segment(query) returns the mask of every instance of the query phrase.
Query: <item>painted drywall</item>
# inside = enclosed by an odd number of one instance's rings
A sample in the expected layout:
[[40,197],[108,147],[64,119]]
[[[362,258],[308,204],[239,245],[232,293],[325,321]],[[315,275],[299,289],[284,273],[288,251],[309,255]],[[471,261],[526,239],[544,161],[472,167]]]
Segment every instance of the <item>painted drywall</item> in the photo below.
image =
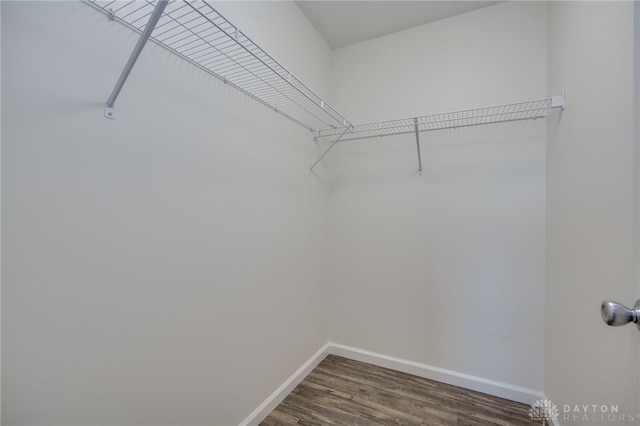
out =
[[[1,242],[0,245],[0,330],[1,332],[2,321],[2,314],[1,316],[2,308],[2,296],[1,298],[2,288],[1,281],[2,269]],[[2,56],[0,50],[0,130],[2,127],[2,106],[1,98],[2,90],[1,85],[2,77]],[[0,134],[0,224],[1,222],[2,213],[1,206],[2,203],[1,198],[1,175],[2,177],[1,168],[1,131]],[[0,383],[1,385],[2,377],[1,361],[2,357],[2,346],[1,333],[0,334]],[[0,424],[2,420],[2,387],[0,384]],[[0,6],[0,42],[1,44],[2,22],[2,9]],[[1,225],[0,228],[0,243],[2,239],[1,234]]]
[[[117,120],[103,119],[103,105],[138,37],[135,33],[80,2],[2,2],[2,344],[2,424],[11,425],[163,424],[167,425],[238,424],[327,341],[326,309],[327,191],[321,170],[310,176],[306,170],[318,152],[308,132],[228,87],[156,45],[148,44],[116,104]],[[319,92],[326,93],[330,50],[293,2],[219,4],[230,20],[241,18],[244,32],[260,42]]]
[[[603,298],[635,301],[637,291],[623,283],[633,278],[631,198],[633,194],[629,117],[629,2],[608,6],[575,2],[504,4],[331,52],[292,3],[218,3],[218,9],[322,95],[332,86],[331,102],[355,122],[384,119],[527,99],[567,90],[571,107],[547,130],[543,121],[459,130],[423,136],[424,175],[416,175],[415,141],[411,136],[338,145],[310,176],[304,171],[318,153],[305,132],[157,47],[149,45],[118,102],[118,120],[102,119],[102,106],[137,36],[77,2],[23,3],[2,1],[2,255],[2,409],[3,424],[237,424],[326,342],[328,316],[331,341],[534,390],[543,390],[557,404],[598,402],[634,408],[637,378],[637,333],[630,327],[611,330],[602,325],[596,307]],[[549,168],[545,195],[545,157]],[[545,228],[547,273],[545,290]],[[584,329],[574,319],[585,318]]]
[[[537,391],[543,390],[545,182],[545,124],[544,120],[422,134],[423,175],[419,176],[414,135],[338,144],[325,159],[332,175],[331,220],[330,341]],[[546,4],[541,2],[509,2],[334,51],[333,102],[351,121],[364,122],[546,97]]]
[[[634,191],[633,94],[633,2],[551,2],[548,11],[548,82],[550,91],[565,90],[568,95],[568,107],[562,114],[549,121],[547,151],[547,202],[545,376],[545,394],[561,408],[560,424],[597,424],[590,415],[601,415],[600,406],[618,405],[620,414],[638,414],[638,384],[639,334],[634,327],[609,328],[603,323],[599,311],[600,302],[608,298],[630,305],[637,299],[638,283],[633,269],[639,255],[634,250],[634,235],[638,212],[633,213]],[[580,416],[585,410],[578,409],[578,418],[565,418],[564,405],[599,404],[597,412],[588,411],[587,421]],[[628,418],[605,419],[605,424],[640,424],[640,417],[631,422]]]

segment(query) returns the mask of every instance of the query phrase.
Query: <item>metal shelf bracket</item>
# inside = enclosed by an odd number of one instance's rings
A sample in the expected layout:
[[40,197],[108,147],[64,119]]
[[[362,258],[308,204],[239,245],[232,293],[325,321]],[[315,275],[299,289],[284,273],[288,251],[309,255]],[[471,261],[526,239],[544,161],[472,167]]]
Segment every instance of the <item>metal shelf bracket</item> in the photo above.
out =
[[418,171],[419,175],[422,175],[422,165],[420,147],[419,131],[418,118],[414,118],[415,135],[416,139],[417,151],[419,170]]
[[566,103],[565,96],[564,92],[557,96],[553,96],[551,99],[551,106],[552,108],[559,107],[563,109],[564,111]]
[[314,170],[313,169],[327,154],[341,139],[348,131],[353,129],[350,127],[345,127],[341,134],[333,141],[330,145],[320,156],[311,166],[309,169],[309,173],[310,173]]
[[[144,47],[155,27],[169,1],[170,0],[158,0],[153,12],[150,17],[148,22],[137,43],[133,50],[131,55],[122,72],[111,94],[106,102],[106,106],[104,112],[104,117],[111,119],[115,119],[115,115],[114,104],[131,71]],[[112,10],[109,14],[112,20],[115,15]]]

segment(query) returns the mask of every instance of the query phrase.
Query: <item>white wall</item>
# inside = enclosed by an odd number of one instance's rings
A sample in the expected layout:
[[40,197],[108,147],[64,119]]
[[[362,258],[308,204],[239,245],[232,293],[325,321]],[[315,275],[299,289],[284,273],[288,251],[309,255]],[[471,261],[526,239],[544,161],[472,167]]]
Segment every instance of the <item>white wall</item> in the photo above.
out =
[[[611,330],[603,325],[596,310],[602,298],[634,301],[632,243],[631,46],[631,3],[537,2],[507,3],[331,52],[293,2],[217,2],[220,11],[318,92],[354,122],[410,116],[568,92],[570,106],[548,130],[543,121],[464,129],[423,135],[423,175],[418,177],[414,138],[410,135],[338,145],[310,176],[305,171],[318,153],[307,132],[150,43],[117,102],[118,120],[103,119],[102,106],[136,40],[136,34],[77,2],[2,2],[2,424],[237,424],[329,339],[335,342],[544,392],[556,403],[617,403],[636,411],[629,380],[639,337],[632,327]],[[610,355],[607,350],[624,334],[623,347]]]
[[[116,104],[118,118],[113,122],[102,117],[103,106],[138,36],[80,2],[2,2],[2,269],[2,424],[172,424],[237,424],[327,341],[326,309],[327,193],[321,173],[309,177],[307,169],[317,152],[308,132],[241,95],[156,45],[148,44]],[[243,30],[325,96],[330,51],[293,2],[219,4],[230,20],[242,20]]]
[[[638,277],[633,275],[638,253],[634,253],[634,197],[633,90],[633,2],[553,2],[549,5],[548,66],[549,91],[566,90],[569,105],[560,118],[549,121],[547,155],[547,247],[545,361],[545,393],[557,404],[618,404],[621,413],[638,413],[638,330],[630,326],[613,329],[603,323],[598,310],[602,300],[611,299],[632,305],[638,296]],[[564,424],[577,424],[571,420]]]
[[[2,269],[1,242],[0,244],[0,336],[1,338],[2,322],[2,304],[1,299],[2,287],[1,283]],[[2,215],[1,204],[1,148],[0,151],[0,224]],[[1,97],[2,89],[0,84],[0,130],[2,127],[2,106]],[[0,386],[0,424],[2,420],[2,408],[1,404],[2,398],[2,386]],[[2,7],[0,7],[0,42],[1,44],[2,21]],[[2,56],[0,52],[0,82],[1,84],[2,78]],[[0,366],[1,368],[2,350],[2,342],[0,337]],[[0,385],[2,381],[2,370],[0,367]],[[1,225],[0,228],[0,243],[2,239],[1,234]],[[1,143],[1,131],[0,133],[0,145]]]
[[[543,388],[545,148],[545,123],[538,121],[424,134],[422,138],[423,175],[418,177],[415,139],[412,135],[339,144],[325,159],[334,182],[331,195],[331,232],[330,340],[340,343],[539,391]],[[334,59],[333,99],[336,106],[354,122],[398,118],[546,96],[546,4],[541,2],[506,3],[337,50]]]

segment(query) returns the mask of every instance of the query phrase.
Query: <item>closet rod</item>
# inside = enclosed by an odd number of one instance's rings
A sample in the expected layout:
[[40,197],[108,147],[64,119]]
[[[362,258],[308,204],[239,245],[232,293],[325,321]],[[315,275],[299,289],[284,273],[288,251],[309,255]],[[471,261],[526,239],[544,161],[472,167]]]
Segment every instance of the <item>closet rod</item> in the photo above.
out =
[[139,56],[156,26],[170,0],[159,0],[154,9],[149,19],[128,60],[111,94],[107,100],[104,115],[110,119],[115,119],[114,105],[117,98],[129,75]]

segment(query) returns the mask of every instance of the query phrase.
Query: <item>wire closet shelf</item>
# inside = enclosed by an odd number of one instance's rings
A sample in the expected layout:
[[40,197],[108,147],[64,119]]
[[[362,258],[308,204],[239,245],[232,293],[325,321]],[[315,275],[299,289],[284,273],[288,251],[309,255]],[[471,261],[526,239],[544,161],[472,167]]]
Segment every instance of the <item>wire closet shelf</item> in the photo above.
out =
[[[206,0],[169,0],[151,34],[151,39],[165,48],[296,123],[312,131],[323,128],[350,127],[350,123],[332,107],[220,14]],[[115,0],[84,0],[113,19],[121,22],[142,34],[160,0],[135,0],[131,1]]]
[[[550,108],[565,107],[564,94],[542,99],[484,107],[398,119],[360,124],[356,124],[341,136],[341,141],[353,140],[448,129],[534,119],[545,117]],[[343,133],[345,127],[333,128],[318,130],[314,135],[316,140],[334,139]]]
[[419,136],[421,132],[543,118],[551,108],[565,108],[565,94],[542,99],[477,108],[354,125],[332,107],[220,14],[205,0],[82,0],[114,19],[141,33],[140,37],[115,87],[106,103],[105,117],[115,119],[114,104],[116,99],[146,42],[150,38],[163,47],[264,105],[311,131],[316,141],[330,141],[329,146],[310,167],[310,172],[338,142],[386,136],[415,133],[417,148],[419,172],[422,172]]

